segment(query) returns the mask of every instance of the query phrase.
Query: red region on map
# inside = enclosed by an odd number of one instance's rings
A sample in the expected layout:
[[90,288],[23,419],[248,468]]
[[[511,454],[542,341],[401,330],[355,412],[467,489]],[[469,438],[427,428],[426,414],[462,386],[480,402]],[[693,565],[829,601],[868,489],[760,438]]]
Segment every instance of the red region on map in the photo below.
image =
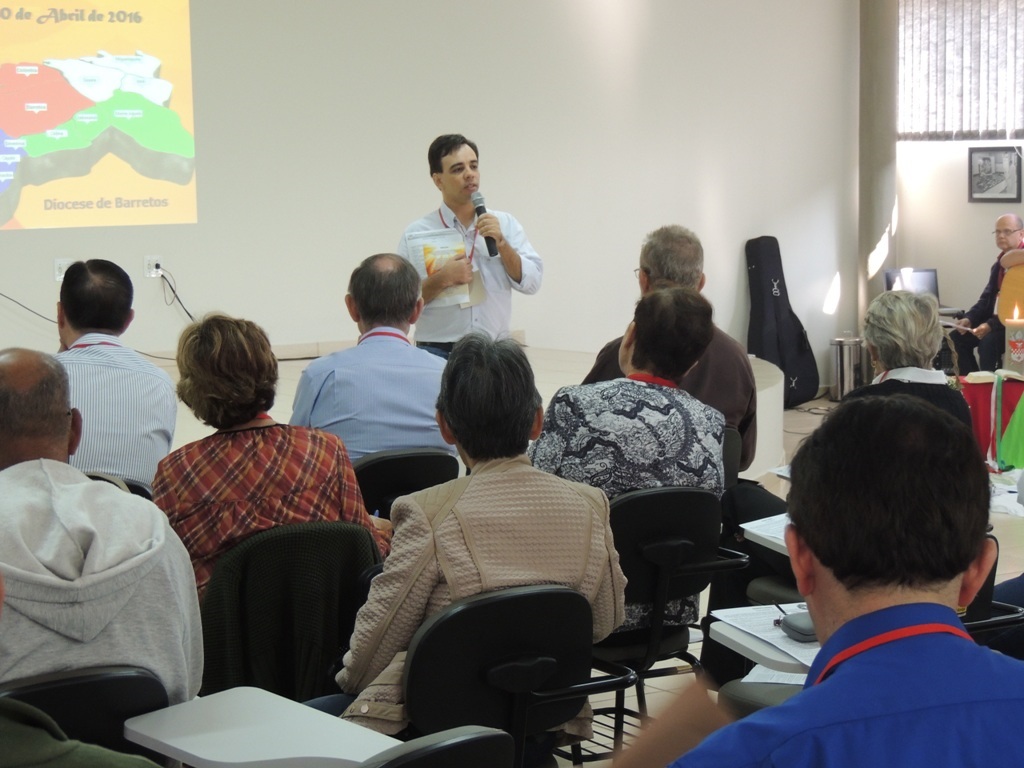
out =
[[[80,110],[93,106],[93,102],[71,86],[59,71],[41,64],[21,63],[0,65],[0,129],[9,136],[16,137],[39,133],[58,126],[69,120]],[[16,72],[19,67],[37,67],[37,74],[26,75]],[[37,106],[26,108],[26,105],[45,105],[45,110]]]

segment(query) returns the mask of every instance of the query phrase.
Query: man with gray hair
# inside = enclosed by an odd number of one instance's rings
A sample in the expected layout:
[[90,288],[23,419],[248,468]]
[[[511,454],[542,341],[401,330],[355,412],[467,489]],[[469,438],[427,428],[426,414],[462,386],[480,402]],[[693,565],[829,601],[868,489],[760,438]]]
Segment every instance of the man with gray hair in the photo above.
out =
[[82,437],[82,415],[70,406],[67,374],[57,360],[43,353],[24,349],[0,350],[0,497],[5,505],[0,520],[0,564],[6,587],[4,625],[0,635],[0,682],[67,669],[123,664],[147,668],[161,680],[172,704],[188,700],[199,692],[203,667],[202,634],[195,583],[189,556],[162,512],[148,500],[88,477],[67,463]]
[[[711,342],[697,363],[678,383],[681,389],[722,413],[728,426],[738,429],[742,440],[740,469],[747,469],[753,460],[756,446],[756,387],[751,366],[744,348],[715,325]],[[679,225],[667,225],[648,234],[641,249],[639,267],[635,270],[642,295],[667,283],[701,291],[705,283],[703,248],[697,234]],[[620,378],[625,375],[619,364],[619,349],[622,341],[621,336],[605,345],[598,354],[593,367],[581,383],[588,384]]]
[[[957,333],[951,334],[958,356],[959,374],[965,374],[980,370],[994,371],[999,367],[1005,345],[1005,329],[996,312],[996,305],[1005,271],[1000,261],[1003,255],[1024,245],[1024,220],[1017,214],[1007,213],[997,218],[993,233],[996,245],[1001,250],[990,270],[989,278],[978,300],[957,322]],[[975,360],[975,348],[979,358]]]
[[394,254],[383,253],[368,257],[353,271],[344,304],[361,334],[356,346],[317,359],[303,371],[295,396],[291,424],[324,430],[341,437],[352,461],[377,451],[434,447],[454,452],[443,440],[434,416],[444,360],[412,345],[408,337],[410,327],[418,320],[423,308],[419,275],[409,262]]

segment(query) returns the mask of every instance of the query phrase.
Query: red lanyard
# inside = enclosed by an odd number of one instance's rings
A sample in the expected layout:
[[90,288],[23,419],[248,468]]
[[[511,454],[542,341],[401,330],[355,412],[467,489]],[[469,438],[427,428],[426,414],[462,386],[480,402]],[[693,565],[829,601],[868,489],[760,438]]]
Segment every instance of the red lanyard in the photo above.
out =
[[410,345],[410,343],[407,337],[399,333],[388,331],[383,331],[371,330],[364,334],[360,337],[358,343],[361,343],[365,340],[372,337],[385,336],[397,338]]
[[79,349],[91,347],[96,346],[109,346],[116,347],[121,345],[110,342],[104,342],[82,343],[73,345],[68,349]]
[[629,379],[645,383],[649,383],[672,388],[679,388],[677,383],[671,380],[643,373],[631,373],[626,377]]
[[843,650],[830,660],[814,682],[815,685],[823,681],[838,665],[854,656],[881,645],[917,635],[946,633],[962,637],[974,643],[973,638],[965,631],[957,627],[941,623],[929,623],[904,627],[879,634],[855,644]]
[[[469,262],[472,263],[475,251],[477,232],[476,228],[472,229],[473,241],[471,249],[468,258]],[[438,212],[439,218],[443,226],[447,229],[451,228],[445,221],[443,217],[442,210],[439,208]]]

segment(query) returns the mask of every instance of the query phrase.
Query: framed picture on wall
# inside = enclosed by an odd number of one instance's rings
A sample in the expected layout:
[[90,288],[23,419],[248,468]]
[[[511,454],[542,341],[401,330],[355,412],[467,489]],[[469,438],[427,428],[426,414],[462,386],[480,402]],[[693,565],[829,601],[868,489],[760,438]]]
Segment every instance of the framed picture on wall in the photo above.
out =
[[972,147],[968,148],[969,158],[969,202],[1021,202],[1021,147]]

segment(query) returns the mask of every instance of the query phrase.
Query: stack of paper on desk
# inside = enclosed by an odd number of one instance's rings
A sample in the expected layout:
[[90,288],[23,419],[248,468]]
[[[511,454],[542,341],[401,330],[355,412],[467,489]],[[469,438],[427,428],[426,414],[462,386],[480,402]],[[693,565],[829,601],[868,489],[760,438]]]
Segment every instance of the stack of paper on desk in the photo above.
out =
[[[782,616],[777,606],[750,606],[738,608],[716,610],[711,613],[713,617],[764,641],[807,666],[811,665],[820,647],[818,643],[803,643],[795,641],[786,635],[780,627],[774,625],[774,621]],[[793,603],[780,606],[785,613],[792,613],[806,610],[806,603]]]

